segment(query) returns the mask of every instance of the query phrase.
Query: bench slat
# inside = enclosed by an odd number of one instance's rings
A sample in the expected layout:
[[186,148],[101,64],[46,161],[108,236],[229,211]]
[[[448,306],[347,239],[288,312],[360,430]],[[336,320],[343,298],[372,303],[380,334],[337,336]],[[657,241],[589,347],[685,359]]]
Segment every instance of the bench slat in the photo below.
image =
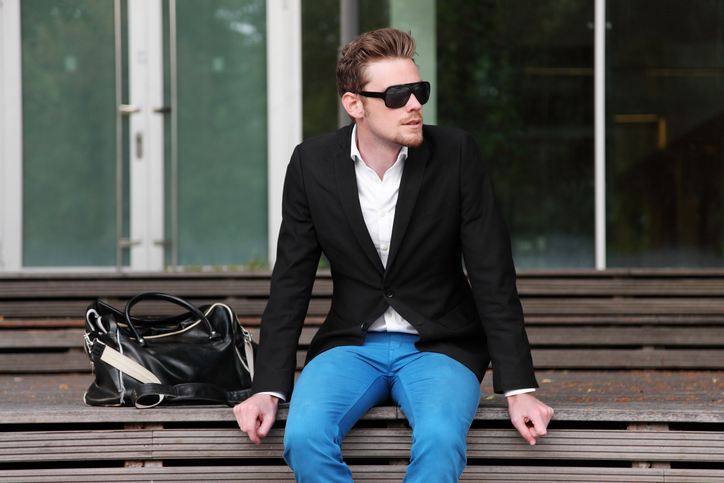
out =
[[582,349],[535,349],[531,350],[535,369],[538,369],[657,369],[719,369],[724,366],[724,352],[715,349],[709,350],[694,349],[688,350],[670,349],[666,350]]
[[[533,347],[544,346],[624,346],[628,347],[643,346],[658,346],[721,347],[724,343],[724,327],[689,327],[684,330],[680,328],[665,327],[548,327],[533,326],[527,328],[528,337]],[[32,329],[30,330],[4,330],[0,332],[0,349],[83,348],[83,329],[72,329],[42,330]],[[318,328],[308,326],[303,328],[299,342],[301,346],[308,346]],[[259,327],[250,327],[249,330],[254,340],[259,341]]]
[[[281,458],[283,450],[283,429],[273,429],[259,448],[237,429],[175,429],[108,431],[95,430],[87,431],[26,432],[0,433],[0,462],[117,460],[150,459],[159,460],[170,459]],[[553,430],[532,448],[514,430],[500,429],[472,429],[468,436],[468,457],[490,459],[597,460],[671,462],[717,461],[724,452],[724,434],[713,432],[677,431]],[[354,428],[343,440],[343,453],[346,458],[409,458],[411,430],[403,428]]]
[[[717,370],[724,366],[724,352],[715,349],[709,350],[694,349],[688,350],[669,349],[665,350],[589,349],[542,349],[534,348],[531,350],[535,369],[601,369],[605,370],[626,369],[682,369]],[[13,374],[54,373],[91,373],[91,365],[85,353],[79,352],[60,352],[58,353],[0,353],[0,373]],[[307,352],[301,349],[297,354],[297,370],[302,370]]]
[[[13,470],[0,472],[0,482],[49,483],[74,483],[81,481],[92,483],[121,482],[154,482],[205,483],[209,481],[238,482],[255,482],[259,481],[294,482],[291,470],[285,466],[224,466],[220,467],[168,467],[73,469],[31,470]],[[610,468],[522,467],[500,466],[480,467],[468,466],[459,481],[508,483],[529,482],[555,483],[572,482],[610,483],[624,481],[634,483],[693,483],[719,483],[724,477],[724,470],[675,470],[664,468]],[[371,465],[349,465],[356,482],[401,483],[407,466]]]
[[0,353],[0,373],[18,374],[39,373],[86,373],[91,372],[90,360],[86,354],[81,352],[61,352],[57,353]]

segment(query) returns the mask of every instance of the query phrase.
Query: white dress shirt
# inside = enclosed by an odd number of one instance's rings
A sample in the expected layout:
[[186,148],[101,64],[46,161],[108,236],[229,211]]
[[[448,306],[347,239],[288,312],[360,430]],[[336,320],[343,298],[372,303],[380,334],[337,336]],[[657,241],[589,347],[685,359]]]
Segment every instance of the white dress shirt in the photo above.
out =
[[[365,223],[371,238],[384,267],[387,263],[397,200],[405,161],[408,153],[408,147],[402,146],[396,161],[384,174],[382,180],[363,160],[356,143],[356,124],[352,130],[351,157],[354,162],[360,204]],[[384,314],[370,326],[369,331],[384,331],[417,334],[416,329],[403,318],[392,308],[388,307]]]

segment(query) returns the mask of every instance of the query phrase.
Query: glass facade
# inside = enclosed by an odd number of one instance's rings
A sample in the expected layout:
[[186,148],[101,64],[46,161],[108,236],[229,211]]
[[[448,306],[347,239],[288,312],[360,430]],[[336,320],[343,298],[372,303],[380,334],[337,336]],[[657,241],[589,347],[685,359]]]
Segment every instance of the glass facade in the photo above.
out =
[[675,0],[617,0],[607,2],[609,28],[607,39],[606,93],[607,101],[607,256],[609,266],[632,267],[724,267],[724,2],[701,0],[683,3]]
[[178,122],[178,259],[179,265],[241,265],[256,264],[268,258],[267,219],[267,180],[266,27],[265,0],[217,0],[200,2],[187,0],[177,2]]
[[[144,216],[144,208],[134,215],[128,204],[134,190],[130,163],[164,163],[165,183],[142,189],[165,189],[164,207],[166,240],[152,240],[165,245],[170,254],[172,216],[177,213],[178,264],[185,266],[264,265],[268,256],[267,175],[266,14],[264,0],[176,0],[173,19],[169,0],[158,3],[164,11],[157,25],[142,25],[138,18],[129,22],[128,1],[65,0],[50,2],[21,2],[23,119],[23,267],[110,267],[118,265],[117,245],[122,238],[121,266],[131,266],[131,248],[140,242],[131,239],[131,216]],[[150,64],[155,58],[144,42],[151,31],[163,36],[163,65],[152,67],[163,73],[164,106],[133,105],[129,63]],[[131,132],[129,119],[147,110],[165,118],[164,139],[150,139],[147,132]],[[153,142],[165,146],[165,159],[147,158],[144,154]],[[174,142],[178,158],[178,176],[171,180],[170,152]],[[177,88],[177,113],[172,113],[170,91],[172,77]],[[135,35],[140,48],[129,56],[129,37]],[[176,114],[178,136],[172,139],[170,115]],[[175,51],[170,50],[171,21],[175,21]],[[117,174],[117,149],[122,153],[121,174]],[[123,117],[117,115],[119,102],[127,107]],[[122,196],[116,197],[116,182],[120,177]],[[178,184],[176,201],[171,196],[174,181]],[[122,58],[117,62],[117,45]],[[177,201],[177,212],[170,208]]]
[[[500,202],[510,229],[515,260],[519,268],[595,267],[594,118],[594,0],[436,0],[434,12],[435,32],[411,31],[417,39],[436,38],[437,67],[433,91],[437,93],[437,123],[472,131],[491,169]],[[649,0],[607,0],[606,125],[607,267],[711,267],[724,265],[724,196],[724,125],[724,0],[686,2]],[[335,88],[324,76],[332,76],[337,44],[338,9],[316,9],[317,2],[306,1],[304,7],[317,14],[303,16],[304,41],[323,34],[328,44],[317,43],[313,52],[305,52],[305,66],[314,58],[314,72],[305,71],[304,88],[313,85],[315,99],[325,99],[310,106],[305,96],[305,137],[333,129]],[[390,16],[365,27],[371,16],[360,10],[360,31],[396,23]],[[390,0],[375,11],[387,14],[405,0]],[[320,35],[320,24],[329,28]]]
[[586,0],[569,1],[547,0],[508,1],[504,0],[479,2],[438,0],[438,123],[466,129],[474,135],[490,168],[504,215],[509,227],[517,267],[592,267],[594,263],[593,64],[593,2]]
[[23,265],[28,267],[45,266],[93,266],[116,265],[116,231],[115,164],[116,142],[114,8],[113,2],[69,0],[53,2],[21,2],[23,107]]
[[[607,267],[724,267],[724,0],[606,0],[605,68],[595,70],[594,0],[367,0],[357,2],[359,32],[390,26],[410,31],[418,39],[420,73],[432,83],[432,99],[425,109],[425,122],[458,127],[472,132],[492,172],[519,268],[591,268],[597,265],[596,252],[605,247]],[[269,198],[282,175],[270,172],[268,143],[281,135],[267,130],[275,104],[269,101],[268,56],[267,25],[273,25],[265,0],[157,0],[135,3],[124,0],[20,1],[19,27],[22,80],[22,151],[12,166],[23,169],[17,196],[22,208],[6,205],[3,212],[22,213],[16,264],[20,267],[125,267],[135,269],[139,246],[131,232],[139,221],[138,194],[148,190],[165,191],[162,201],[150,202],[149,212],[164,214],[166,235],[145,236],[147,246],[166,246],[166,266],[176,260],[181,267],[264,266],[269,258],[270,234],[277,220],[270,215]],[[340,0],[303,0],[293,22],[301,23],[301,89],[288,94],[303,105],[302,139],[332,131],[340,124],[334,70],[340,47]],[[160,139],[143,138],[134,129],[133,66],[148,61],[157,63],[164,105],[140,106],[165,120]],[[605,240],[596,227],[596,150],[596,75],[605,75],[605,177]],[[144,150],[160,144],[164,179],[139,185],[133,171]],[[162,38],[160,54],[129,50],[157,34]],[[151,3],[164,12],[154,21],[127,12]],[[128,104],[125,115],[118,115],[118,104]],[[119,172],[122,197],[115,196]],[[153,269],[163,269],[161,256]]]

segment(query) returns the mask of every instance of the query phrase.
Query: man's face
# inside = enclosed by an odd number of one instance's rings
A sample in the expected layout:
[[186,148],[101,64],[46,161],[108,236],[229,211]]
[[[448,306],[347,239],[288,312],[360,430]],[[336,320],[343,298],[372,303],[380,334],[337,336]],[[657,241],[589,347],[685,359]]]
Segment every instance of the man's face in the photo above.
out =
[[[385,106],[384,100],[379,98],[363,98],[364,118],[358,121],[358,128],[368,130],[376,142],[387,144],[393,143],[399,146],[418,147],[423,141],[422,126],[423,121],[422,107],[413,93],[405,106],[395,109],[391,109]],[[407,84],[421,81],[417,67],[411,59],[385,59],[368,64],[366,68],[366,76],[369,81],[364,87],[364,91],[381,92],[393,85]]]

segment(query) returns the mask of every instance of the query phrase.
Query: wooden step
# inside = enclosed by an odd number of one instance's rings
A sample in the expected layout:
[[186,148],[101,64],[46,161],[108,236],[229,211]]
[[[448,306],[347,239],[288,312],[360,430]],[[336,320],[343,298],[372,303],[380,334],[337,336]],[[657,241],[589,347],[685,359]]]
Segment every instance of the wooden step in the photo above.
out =
[[[206,483],[213,481],[232,483],[267,482],[294,483],[292,471],[286,466],[274,465],[270,466],[172,467],[79,468],[19,470],[0,471],[0,483],[76,483],[80,481],[91,483],[123,482],[130,483],[174,482],[183,483]],[[486,482],[509,483],[529,482],[550,483],[618,483],[622,482],[639,483],[719,483],[724,480],[724,470],[714,470],[647,468],[616,468],[596,467],[590,468],[568,467],[514,466],[468,466],[461,477],[460,482]],[[356,483],[401,483],[406,469],[405,465],[349,465]]]

